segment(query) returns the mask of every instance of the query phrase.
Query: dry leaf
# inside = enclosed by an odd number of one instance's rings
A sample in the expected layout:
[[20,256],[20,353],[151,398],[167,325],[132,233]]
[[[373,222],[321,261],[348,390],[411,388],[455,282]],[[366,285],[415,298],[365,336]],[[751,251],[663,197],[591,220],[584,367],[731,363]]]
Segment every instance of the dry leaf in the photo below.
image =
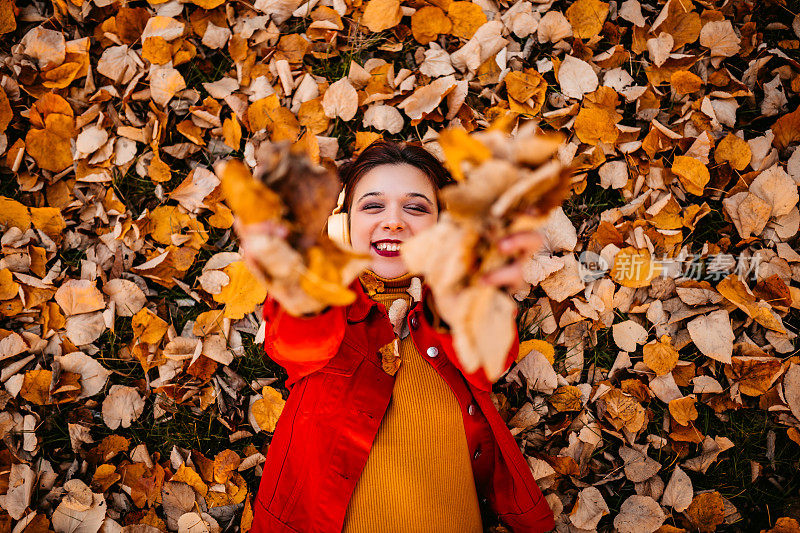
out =
[[665,520],[666,516],[660,506],[650,496],[631,495],[621,505],[619,514],[614,518],[614,527],[621,533],[652,533],[659,529]]
[[709,533],[715,531],[717,527],[723,523],[725,507],[722,496],[716,491],[702,493],[695,496],[691,504],[686,510],[685,514],[693,526],[695,528],[702,533]]
[[[400,0],[369,0],[366,4],[365,10],[360,22],[372,32],[379,32],[393,27],[399,24],[402,16],[402,12],[400,8]],[[349,121],[349,118],[342,118]]]
[[570,514],[570,521],[578,528],[586,530],[590,530],[595,529],[601,518],[609,513],[609,509],[602,495],[598,489],[594,487],[587,487],[580,492],[576,502]]
[[285,404],[285,401],[279,391],[271,387],[267,386],[263,388],[261,397],[255,400],[250,406],[248,413],[248,418],[251,424],[256,431],[265,431],[269,433],[274,432],[278,420]]
[[701,162],[694,158],[686,156],[676,156],[673,161],[672,172],[675,173],[687,192],[699,196],[703,194],[705,187],[710,180],[710,174],[707,168]]
[[608,15],[610,5],[599,0],[577,0],[568,7],[566,11],[566,16],[572,27],[574,36],[581,39],[589,39],[599,34]]
[[731,326],[729,315],[725,310],[718,310],[706,315],[700,316],[687,323],[688,333],[700,352],[711,358],[730,365],[733,346],[734,335]]
[[664,491],[661,502],[663,505],[671,507],[678,512],[683,512],[689,507],[693,500],[694,494],[692,482],[688,476],[680,467],[676,466]]
[[599,83],[596,73],[588,63],[572,56],[567,55],[562,62],[558,70],[558,79],[561,90],[564,95],[571,98],[582,99],[585,94],[596,90]]
[[112,385],[107,395],[103,401],[102,410],[103,421],[107,427],[114,430],[120,427],[127,428],[142,414],[145,404],[143,399],[135,388],[121,385]]

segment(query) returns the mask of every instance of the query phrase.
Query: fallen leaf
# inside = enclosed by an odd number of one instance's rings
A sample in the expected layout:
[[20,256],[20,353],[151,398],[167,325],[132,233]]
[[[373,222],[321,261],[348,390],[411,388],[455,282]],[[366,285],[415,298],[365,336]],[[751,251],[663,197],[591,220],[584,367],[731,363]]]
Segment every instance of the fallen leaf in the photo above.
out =
[[402,16],[402,12],[400,8],[400,0],[369,0],[367,4],[360,22],[372,32],[379,32],[397,26],[400,22]]
[[121,385],[112,385],[102,404],[102,414],[105,425],[114,431],[120,427],[126,428],[130,427],[132,422],[138,419],[144,409],[145,402],[136,389],[132,387]]
[[723,363],[730,364],[734,337],[728,313],[724,310],[719,310],[696,318],[687,323],[688,333],[700,352],[709,357]]
[[715,531],[717,527],[723,523],[724,519],[724,502],[720,494],[715,491],[701,493],[695,496],[690,506],[686,509],[685,514],[693,526],[702,533],[709,533]]
[[256,400],[251,405],[248,412],[248,416],[251,424],[257,431],[265,431],[269,433],[273,433],[281,413],[285,405],[285,401],[279,391],[271,387],[267,386],[262,389],[262,397]]
[[574,36],[581,39],[589,39],[599,34],[608,15],[610,5],[599,0],[579,0],[569,5],[566,11],[566,16],[572,27]]
[[614,527],[621,533],[652,533],[659,529],[665,520],[666,516],[661,508],[650,496],[631,495],[621,505],[619,514],[614,518]]
[[683,185],[687,192],[699,196],[703,194],[705,187],[710,180],[710,174],[707,168],[701,162],[694,158],[686,156],[675,156],[671,170],[673,171]]

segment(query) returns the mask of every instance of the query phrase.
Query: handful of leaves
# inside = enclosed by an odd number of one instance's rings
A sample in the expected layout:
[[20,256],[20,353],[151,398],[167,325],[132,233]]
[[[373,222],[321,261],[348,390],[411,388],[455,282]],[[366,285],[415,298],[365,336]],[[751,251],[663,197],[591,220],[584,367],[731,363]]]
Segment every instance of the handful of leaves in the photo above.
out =
[[561,204],[570,188],[569,172],[556,157],[562,141],[561,137],[537,133],[535,125],[525,125],[513,136],[500,129],[492,129],[470,135],[464,129],[449,129],[440,133],[439,142],[445,154],[446,162],[457,182],[440,191],[447,206],[437,224],[405,242],[400,250],[410,271],[422,274],[433,292],[440,315],[451,327],[455,349],[465,371],[470,373],[482,367],[490,379],[497,379],[502,372],[506,356],[517,333],[514,323],[516,303],[505,291],[481,282],[480,277],[512,260],[496,248],[501,239],[514,233],[534,230],[543,224],[551,210]]
[[257,164],[253,175],[244,163],[236,160],[226,161],[216,169],[226,201],[242,226],[258,224],[266,230],[262,233],[248,236],[249,254],[258,274],[264,279],[270,292],[290,314],[298,315],[321,312],[325,307],[346,305],[355,300],[355,294],[347,287],[369,263],[368,257],[341,248],[323,232],[329,214],[335,206],[339,190],[339,182],[333,171],[314,164],[304,154],[293,152],[289,143],[263,142],[256,153]]

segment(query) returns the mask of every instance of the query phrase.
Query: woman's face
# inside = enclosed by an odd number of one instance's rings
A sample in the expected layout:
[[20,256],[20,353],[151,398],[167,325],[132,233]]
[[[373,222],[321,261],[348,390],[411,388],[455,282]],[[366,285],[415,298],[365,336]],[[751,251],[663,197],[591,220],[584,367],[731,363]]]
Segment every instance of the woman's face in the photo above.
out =
[[426,174],[416,167],[405,164],[388,164],[375,167],[364,174],[355,186],[350,213],[350,233],[352,246],[356,251],[369,254],[372,259],[371,270],[380,276],[390,278],[407,274],[407,268],[400,255],[399,244],[436,223],[438,214],[434,187]]

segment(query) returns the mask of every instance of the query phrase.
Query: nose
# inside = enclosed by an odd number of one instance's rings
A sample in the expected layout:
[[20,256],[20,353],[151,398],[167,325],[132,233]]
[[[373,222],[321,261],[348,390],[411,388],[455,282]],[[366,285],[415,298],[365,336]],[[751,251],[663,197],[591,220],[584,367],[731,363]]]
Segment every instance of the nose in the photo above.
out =
[[400,231],[405,227],[401,220],[397,219],[391,219],[385,221],[383,225],[384,229],[391,231],[396,231],[394,232]]
[[393,232],[397,232],[402,231],[405,227],[401,214],[401,209],[397,208],[388,208],[386,211],[386,216],[383,222],[383,229]]

